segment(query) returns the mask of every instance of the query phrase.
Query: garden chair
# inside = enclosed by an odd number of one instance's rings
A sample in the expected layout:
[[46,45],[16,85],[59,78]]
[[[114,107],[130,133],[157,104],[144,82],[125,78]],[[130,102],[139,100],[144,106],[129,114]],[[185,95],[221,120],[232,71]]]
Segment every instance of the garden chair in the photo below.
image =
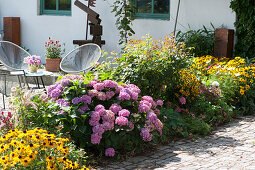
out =
[[3,93],[3,105],[5,110],[4,94],[6,97],[7,95],[6,89],[7,87],[6,77],[9,76],[17,76],[20,87],[21,87],[21,76],[24,76],[24,84],[27,84],[25,70],[28,70],[28,65],[24,63],[24,58],[31,55],[28,52],[19,46],[11,42],[7,41],[0,41],[0,63],[1,63],[8,69],[0,69],[1,73],[0,76],[4,77],[4,81],[2,90],[1,91],[2,95]]
[[60,69],[65,72],[68,73],[72,74],[89,71],[99,59],[101,56],[101,48],[96,44],[91,44],[86,44],[74,49],[65,56],[62,60],[60,64]]

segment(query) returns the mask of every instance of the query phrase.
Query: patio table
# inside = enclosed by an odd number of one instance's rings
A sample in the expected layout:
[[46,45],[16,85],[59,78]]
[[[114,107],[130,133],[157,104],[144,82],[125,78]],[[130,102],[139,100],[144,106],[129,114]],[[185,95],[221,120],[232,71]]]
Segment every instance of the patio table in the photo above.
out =
[[[43,76],[49,76],[53,75],[53,73],[45,70],[43,69],[38,69],[38,71],[36,72],[30,72],[29,70],[25,70],[25,76],[28,77],[33,77],[35,81],[35,85],[36,84],[38,89],[40,89],[39,77],[40,79],[43,87],[45,90],[45,85],[43,80]],[[24,74],[20,71],[14,71],[12,72],[11,73],[11,74],[15,74],[16,75],[20,73],[20,74]],[[28,84],[27,83],[28,87],[29,88],[30,88]]]

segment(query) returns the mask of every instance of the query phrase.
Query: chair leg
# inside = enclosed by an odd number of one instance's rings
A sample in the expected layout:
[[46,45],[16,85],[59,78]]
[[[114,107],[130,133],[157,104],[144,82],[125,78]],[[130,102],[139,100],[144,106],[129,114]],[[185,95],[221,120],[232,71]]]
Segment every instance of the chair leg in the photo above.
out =
[[21,79],[20,81],[20,76],[18,74],[17,78],[18,76],[18,80],[19,82],[20,88],[22,88]]
[[6,79],[6,75],[4,75],[4,85],[3,98],[3,104],[4,110],[6,108],[5,105],[5,96],[7,96],[7,90],[6,92],[7,84]]
[[41,80],[44,90],[46,90],[45,86],[42,75],[41,78],[40,76]]
[[23,69],[24,79],[24,84],[26,84],[28,88],[29,89],[30,89],[27,79],[27,77],[24,70]]
[[38,89],[40,89],[40,86],[38,76],[36,76],[36,80]]

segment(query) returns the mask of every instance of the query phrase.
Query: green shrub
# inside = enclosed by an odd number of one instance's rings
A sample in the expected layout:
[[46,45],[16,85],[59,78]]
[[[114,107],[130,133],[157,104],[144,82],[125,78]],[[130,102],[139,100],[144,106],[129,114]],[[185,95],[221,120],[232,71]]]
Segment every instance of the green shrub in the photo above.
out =
[[[178,82],[178,72],[188,64],[189,54],[186,49],[184,44],[176,42],[172,36],[166,36],[163,40],[153,41],[151,37],[147,36],[144,40],[131,40],[126,46],[123,52],[117,57],[113,60],[104,62],[100,65],[97,66],[96,71],[101,73],[101,78],[106,79],[110,79],[124,82],[125,83],[129,83],[136,84],[141,90],[142,95],[150,94],[154,98],[159,99],[163,99],[172,98],[170,93],[165,91],[172,91]],[[172,90],[165,90],[170,89]]]
[[187,128],[188,132],[192,134],[193,135],[205,135],[210,133],[212,129],[212,127],[201,119],[199,118],[194,118],[190,116],[186,115],[184,116],[183,117],[185,125]]
[[238,56],[244,57],[253,58],[255,57],[255,36],[254,27],[255,21],[254,19],[255,5],[253,0],[241,0],[243,1],[237,0],[231,0],[230,7],[236,14],[236,21],[234,24],[236,28],[236,32],[237,40],[238,40],[235,46],[235,55]]
[[214,26],[212,24],[212,29],[207,29],[204,25],[202,29],[194,30],[190,30],[186,32],[183,32],[179,31],[176,35],[176,40],[180,42],[184,42],[186,45],[186,46],[191,48],[191,54],[194,54],[194,56],[199,57],[205,55],[213,55],[214,42],[214,38],[215,30]]
[[55,84],[48,87],[48,94],[53,101],[60,105],[62,113],[57,116],[56,119],[61,121],[63,128],[61,132],[69,134],[72,140],[77,146],[100,156],[104,155],[109,156],[120,155],[139,152],[147,145],[159,141],[157,140],[162,134],[163,124],[157,116],[161,113],[159,109],[163,105],[163,101],[161,100],[154,101],[152,97],[148,96],[140,96],[141,91],[136,85],[130,84],[123,84],[121,85],[116,82],[109,80],[100,81],[96,80],[90,81],[85,80],[81,75],[67,75]]
[[15,124],[19,129],[29,129],[38,127],[43,128],[53,133],[57,131],[56,127],[59,125],[59,122],[56,122],[55,116],[56,117],[60,110],[58,106],[54,105],[54,103],[48,102],[48,98],[44,91],[33,91],[26,89],[22,89],[18,87],[13,89],[12,88],[12,93],[10,101],[10,109],[13,111]]
[[188,136],[187,127],[186,127],[183,119],[180,114],[181,113],[176,112],[171,108],[162,108],[160,111],[160,117],[164,125],[163,130],[163,136],[166,136],[166,140],[169,140],[170,137],[177,136],[181,136],[185,137]]

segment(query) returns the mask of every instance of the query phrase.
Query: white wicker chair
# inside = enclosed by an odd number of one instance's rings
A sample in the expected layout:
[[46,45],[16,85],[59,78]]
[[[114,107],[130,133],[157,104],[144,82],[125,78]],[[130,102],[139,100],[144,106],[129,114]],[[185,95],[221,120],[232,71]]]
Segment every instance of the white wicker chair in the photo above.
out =
[[89,71],[99,59],[101,56],[101,48],[96,44],[84,44],[86,45],[78,46],[80,47],[74,49],[65,56],[62,60],[60,64],[60,67],[62,71],[73,74],[83,72]]
[[[21,81],[20,76],[24,76],[24,83],[27,84],[26,80],[25,71],[26,70],[28,69],[28,65],[24,63],[24,58],[28,56],[31,56],[28,52],[19,46],[11,42],[7,41],[0,41],[0,63],[2,63],[7,69],[8,73],[7,74],[5,69],[5,73],[1,73],[0,76],[3,76],[4,78],[4,86],[1,92],[3,95],[3,103],[4,101],[4,94],[5,96],[7,95],[6,90],[6,76],[17,76],[20,85],[21,87]],[[4,108],[5,108],[5,103],[3,104]],[[11,72],[15,71],[15,73],[14,74]]]

